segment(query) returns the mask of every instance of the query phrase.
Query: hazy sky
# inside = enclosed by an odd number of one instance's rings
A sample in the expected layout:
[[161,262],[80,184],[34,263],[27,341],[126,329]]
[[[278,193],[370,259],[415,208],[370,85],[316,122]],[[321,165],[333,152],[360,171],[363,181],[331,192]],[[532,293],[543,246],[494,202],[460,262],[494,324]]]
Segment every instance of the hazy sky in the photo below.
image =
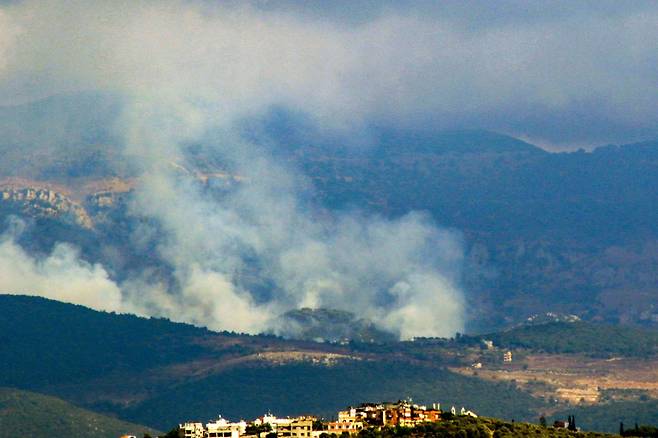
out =
[[[0,10],[0,100],[6,103],[32,96],[82,89],[144,89],[144,79],[174,82],[176,87],[196,88],[196,99],[224,94],[226,104],[241,109],[232,115],[254,114],[278,103],[313,115],[321,124],[353,129],[372,124],[428,129],[483,128],[508,133],[544,144],[569,146],[631,141],[658,136],[658,3],[646,1],[564,1],[542,2],[510,1],[334,1],[183,2],[67,1],[42,0],[5,3]],[[212,82],[205,79],[211,70],[217,73]]]

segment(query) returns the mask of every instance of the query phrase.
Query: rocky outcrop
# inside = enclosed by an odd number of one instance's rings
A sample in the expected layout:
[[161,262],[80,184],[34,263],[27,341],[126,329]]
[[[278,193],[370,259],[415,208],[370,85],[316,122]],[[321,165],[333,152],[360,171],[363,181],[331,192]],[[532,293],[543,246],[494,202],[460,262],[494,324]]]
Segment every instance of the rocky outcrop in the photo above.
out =
[[86,204],[90,207],[91,210],[98,210],[109,209],[115,207],[119,204],[124,202],[129,192],[102,191],[100,192],[94,193],[88,196],[86,200]]
[[0,187],[0,207],[4,207],[22,214],[34,217],[44,217],[62,219],[88,229],[93,228],[93,223],[87,212],[83,207],[66,196],[50,189],[34,187]]

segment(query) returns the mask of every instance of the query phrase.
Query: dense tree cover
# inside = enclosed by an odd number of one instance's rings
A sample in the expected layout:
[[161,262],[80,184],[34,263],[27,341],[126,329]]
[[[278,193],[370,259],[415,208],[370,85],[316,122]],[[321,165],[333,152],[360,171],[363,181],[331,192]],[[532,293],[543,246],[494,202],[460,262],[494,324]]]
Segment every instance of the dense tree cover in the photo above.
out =
[[587,432],[576,432],[565,429],[558,429],[551,427],[544,427],[522,422],[508,422],[493,418],[449,417],[445,421],[431,423],[413,428],[385,428],[381,430],[365,430],[360,432],[359,438],[474,438],[533,437],[577,437],[590,438],[610,436],[601,433]]
[[[486,233],[495,239],[541,234],[544,238],[575,238],[589,241],[617,241],[621,237],[649,231],[655,236],[658,231],[652,219],[657,219],[655,189],[658,184],[655,159],[658,155],[658,142],[650,142],[619,147],[613,146],[599,148],[592,152],[550,153],[511,137],[483,131],[418,132],[383,132],[373,148],[347,152],[347,160],[333,152],[333,148],[315,148],[301,146],[295,151],[307,174],[316,177],[318,186],[330,205],[339,208],[349,205],[369,205],[394,215],[413,210],[427,210],[443,223],[465,230]],[[334,175],[349,175],[353,178],[348,181],[337,179]],[[627,209],[631,204],[636,207],[632,212]]]
[[158,432],[148,427],[121,421],[117,419],[79,408],[57,398],[14,389],[0,388],[0,438],[40,438],[45,436],[77,438],[97,437],[102,438],[114,438],[126,434],[138,434],[144,432],[154,435]]
[[624,424],[626,430],[633,429],[635,424],[658,425],[658,400],[654,399],[645,401],[619,401],[589,406],[577,406],[569,409],[568,411],[558,412],[554,414],[555,418],[566,418],[568,414],[574,414],[578,420],[578,426],[586,430],[595,430],[613,433],[619,432],[619,428],[620,422]]
[[645,425],[638,426],[637,423],[634,428],[623,430],[623,422],[620,425],[620,435],[624,436],[635,437],[640,437],[651,438],[658,437],[658,427],[651,426]]
[[392,333],[383,331],[375,326],[372,321],[360,318],[350,312],[333,309],[317,309],[304,308],[287,311],[280,319],[282,324],[295,334],[295,339],[320,340],[324,342],[338,342],[347,339],[359,342],[372,343],[393,342],[397,339]]
[[490,334],[482,337],[494,341],[495,345],[507,348],[524,348],[551,353],[581,353],[605,357],[614,355],[648,357],[658,353],[658,331],[646,330],[624,326],[617,326],[579,322],[569,323],[563,322],[526,326],[507,331]]
[[37,388],[43,385],[78,381],[106,374],[111,371],[125,370],[136,371],[203,355],[205,349],[193,341],[197,337],[210,335],[208,330],[155,318],[147,319],[134,316],[99,312],[83,307],[35,297],[0,295],[0,356],[12,359],[0,361],[0,384],[29,388]]
[[197,418],[210,419],[220,415],[230,418],[254,418],[268,411],[281,415],[292,415],[314,413],[330,418],[347,405],[369,401],[397,400],[403,397],[410,397],[419,402],[440,402],[442,407],[449,409],[453,404],[458,409],[464,406],[481,414],[507,418],[536,419],[535,410],[543,406],[543,402],[535,399],[506,382],[489,382],[456,374],[436,367],[416,366],[401,362],[387,361],[352,361],[329,366],[306,364],[293,364],[235,369],[174,388],[121,413],[127,418],[166,428],[174,418],[183,419]]

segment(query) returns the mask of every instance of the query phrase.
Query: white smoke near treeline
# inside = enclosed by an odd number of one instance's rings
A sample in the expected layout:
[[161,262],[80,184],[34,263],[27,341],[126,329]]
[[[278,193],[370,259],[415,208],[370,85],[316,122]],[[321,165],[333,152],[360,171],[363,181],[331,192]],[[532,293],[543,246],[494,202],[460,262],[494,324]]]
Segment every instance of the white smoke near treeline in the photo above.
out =
[[[140,100],[136,107],[126,111],[123,123],[127,128],[128,154],[144,162],[146,167],[132,205],[135,214],[157,219],[157,249],[160,257],[172,267],[176,285],[174,289],[147,279],[134,279],[123,285],[127,309],[141,313],[158,313],[213,328],[253,333],[279,329],[279,314],[301,307],[343,309],[373,320],[380,326],[405,338],[422,335],[450,335],[463,326],[463,301],[457,285],[462,258],[461,243],[454,233],[437,229],[429,218],[421,214],[411,214],[394,221],[365,216],[357,212],[329,215],[310,206],[299,193],[305,182],[299,174],[270,157],[262,147],[244,142],[228,128],[211,143],[213,149],[242,181],[220,196],[213,196],[193,177],[172,163],[184,162],[182,155],[184,142],[195,138],[205,126],[226,126],[204,120],[207,111],[187,102],[170,107],[185,113],[178,116],[161,113],[167,102]],[[255,293],[241,277],[249,271],[268,285],[271,294]]]
[[[15,26],[10,37],[19,41],[8,45],[9,70],[20,71],[38,81],[53,81],[63,88],[72,87],[108,89],[121,94],[127,103],[116,128],[126,141],[126,159],[136,160],[144,171],[131,206],[135,214],[151,218],[158,224],[156,252],[172,268],[175,285],[146,276],[129,279],[119,285],[111,284],[102,268],[77,261],[67,247],[59,246],[44,261],[31,260],[8,238],[0,250],[24,267],[23,281],[4,285],[4,290],[36,290],[45,295],[93,305],[97,308],[160,315],[213,328],[255,333],[275,329],[280,314],[298,307],[324,307],[348,310],[404,337],[453,333],[463,326],[462,298],[455,284],[461,259],[461,245],[454,235],[437,229],[427,217],[414,213],[395,221],[362,216],[358,213],[329,216],[303,206],[297,192],[301,180],[294,170],[277,164],[260,146],[246,143],[234,134],[233,125],[242,117],[262,111],[279,102],[296,105],[337,125],[344,122],[331,114],[341,106],[355,108],[340,82],[343,66],[329,63],[323,55],[346,51],[348,46],[285,16],[266,20],[247,10],[219,11],[173,3],[98,3],[92,7],[85,3],[40,2],[7,8],[2,17]],[[212,146],[245,181],[219,198],[208,194],[194,177],[178,169],[186,165],[184,144],[201,139],[212,129],[223,133]],[[254,294],[238,277],[249,269],[269,285],[270,295]],[[47,291],[49,287],[66,290],[68,284],[43,280],[53,275],[72,279],[77,273],[88,292],[71,285],[67,296]],[[327,105],[328,98],[341,100]]]
[[[452,334],[463,325],[462,297],[456,286],[462,254],[459,240],[449,232],[438,230],[426,216],[414,213],[394,221],[348,213],[331,216],[313,210],[298,195],[302,178],[267,155],[264,148],[244,142],[234,131],[234,123],[278,103],[297,105],[315,116],[340,125],[348,120],[333,115],[341,107],[355,108],[341,78],[344,66],[326,61],[327,54],[337,62],[348,57],[346,41],[336,41],[315,27],[308,27],[287,17],[259,17],[247,8],[228,11],[173,3],[117,3],[37,2],[8,7],[1,16],[14,26],[2,49],[9,54],[8,75],[24,74],[45,88],[36,92],[50,93],[54,83],[57,89],[104,89],[120,93],[127,102],[116,128],[126,141],[125,159],[138,162],[143,172],[131,206],[134,213],[157,222],[156,254],[173,269],[174,284],[145,275],[114,285],[102,268],[78,261],[69,247],[59,246],[43,260],[32,260],[8,237],[0,248],[0,261],[12,256],[11,270],[25,280],[2,285],[5,290],[37,291],[46,296],[87,304],[95,308],[161,315],[214,328],[254,333],[277,329],[279,314],[298,307],[336,308],[350,311],[402,336]],[[194,177],[178,169],[185,166],[183,144],[201,139],[210,129],[220,133],[212,147],[244,181],[219,198],[206,192]],[[270,294],[256,294],[239,277],[247,270],[267,283]],[[135,230],[136,242],[144,230]]]
[[[30,258],[7,235],[0,244],[0,261],[5,265],[3,289],[43,294],[104,309],[159,315],[214,328],[254,333],[276,329],[278,315],[297,307],[326,307],[352,311],[405,338],[421,335],[450,335],[464,326],[464,304],[458,285],[462,255],[460,236],[438,228],[427,216],[416,212],[393,221],[357,212],[329,214],[308,204],[299,191],[307,182],[293,169],[271,157],[261,145],[247,143],[234,129],[242,118],[256,116],[276,104],[299,109],[321,125],[348,132],[370,122],[407,121],[425,112],[443,114],[447,120],[471,112],[491,112],[505,105],[512,111],[521,92],[527,104],[560,109],[571,105],[566,96],[580,95],[586,100],[593,87],[608,87],[607,78],[583,88],[576,70],[567,91],[562,80],[541,75],[545,65],[526,66],[534,57],[517,44],[521,37],[557,53],[559,46],[540,31],[496,29],[482,35],[467,34],[443,22],[394,12],[351,26],[279,12],[266,12],[245,4],[211,5],[201,2],[64,1],[44,0],[11,3],[0,10],[0,100],[8,102],[83,90],[102,90],[121,95],[125,107],[114,129],[125,142],[125,158],[144,170],[131,204],[132,213],[152,219],[158,227],[134,230],[135,245],[155,235],[157,256],[171,265],[174,282],[161,280],[146,272],[115,285],[101,266],[84,264],[69,247],[59,246],[43,259]],[[215,132],[210,146],[243,181],[221,196],[211,196],[185,168],[185,145],[207,139],[209,132]],[[259,278],[270,293],[255,293],[244,272]],[[530,72],[522,82],[514,74],[522,64]],[[643,17],[631,17],[638,28],[647,24]],[[506,46],[515,57],[496,56]]]
[[110,279],[108,274],[101,265],[87,263],[80,259],[78,252],[74,247],[64,243],[57,244],[49,255],[42,257],[35,257],[27,253],[16,241],[24,227],[24,223],[13,217],[8,228],[0,238],[0,289],[3,293],[18,292],[29,295],[35,295],[66,302],[70,302],[106,311],[121,311],[123,304],[123,300],[120,288]]

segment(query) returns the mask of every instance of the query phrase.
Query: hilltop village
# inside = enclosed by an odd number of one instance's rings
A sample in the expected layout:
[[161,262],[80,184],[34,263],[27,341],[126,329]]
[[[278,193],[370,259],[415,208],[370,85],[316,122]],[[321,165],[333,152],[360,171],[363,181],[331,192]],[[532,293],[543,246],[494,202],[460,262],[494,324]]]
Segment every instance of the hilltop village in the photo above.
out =
[[312,416],[279,418],[269,413],[250,422],[243,421],[231,422],[221,417],[215,421],[204,424],[200,422],[188,422],[178,425],[178,438],[322,438],[333,436],[358,434],[362,430],[369,428],[399,427],[414,427],[425,423],[438,422],[444,416],[467,416],[478,418],[475,413],[462,407],[459,411],[453,406],[448,413],[443,412],[437,402],[430,407],[416,404],[409,400],[392,403],[366,403],[338,412],[336,421],[324,421]]

